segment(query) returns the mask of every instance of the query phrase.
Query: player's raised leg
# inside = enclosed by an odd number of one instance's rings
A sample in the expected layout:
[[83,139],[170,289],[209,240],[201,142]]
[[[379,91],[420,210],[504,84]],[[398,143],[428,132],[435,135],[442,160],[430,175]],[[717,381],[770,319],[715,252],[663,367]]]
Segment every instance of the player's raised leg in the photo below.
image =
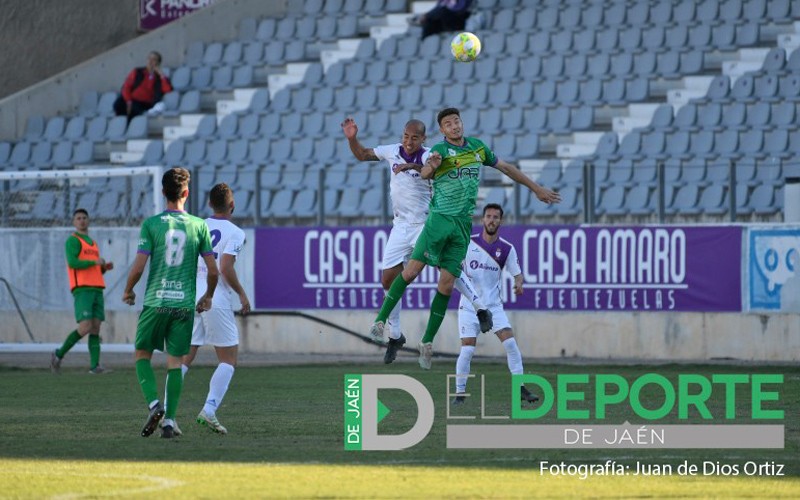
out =
[[411,259],[408,264],[392,283],[384,298],[381,308],[370,330],[370,335],[374,338],[383,338],[383,332],[386,320],[391,312],[400,300],[407,286],[415,279],[425,266],[425,263],[419,260]]

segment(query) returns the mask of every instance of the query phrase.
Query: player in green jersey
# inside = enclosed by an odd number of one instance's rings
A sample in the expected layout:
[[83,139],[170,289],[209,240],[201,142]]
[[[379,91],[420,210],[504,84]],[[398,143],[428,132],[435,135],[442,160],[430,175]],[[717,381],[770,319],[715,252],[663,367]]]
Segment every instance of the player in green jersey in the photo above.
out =
[[[161,423],[163,439],[181,435],[174,420],[183,384],[181,369],[182,357],[189,353],[195,309],[200,312],[209,310],[219,274],[213,252],[209,230],[204,220],[186,213],[183,209],[189,193],[190,172],[182,168],[172,168],[162,176],[162,191],[167,200],[167,210],[145,220],[142,225],[136,257],[131,269],[122,300],[132,306],[135,302],[134,288],[143,274],[148,258],[152,256],[146,288],[143,309],[138,321],[135,343],[136,373],[149,409],[149,416],[141,432],[142,437],[150,436]],[[158,398],[155,376],[151,363],[153,350],[167,351],[166,398],[168,402],[166,410]],[[207,290],[195,306],[196,275],[199,255],[207,266]]]
[[421,177],[433,180],[433,195],[430,206],[430,211],[422,232],[417,241],[409,263],[394,281],[386,295],[370,334],[374,337],[382,330],[389,313],[401,298],[407,286],[416,278],[426,265],[437,266],[441,271],[425,334],[418,346],[420,352],[419,365],[425,369],[431,369],[432,342],[443,320],[455,280],[461,273],[461,264],[465,257],[472,227],[472,215],[475,209],[482,166],[489,166],[495,168],[516,182],[530,189],[540,201],[547,203],[560,203],[560,194],[536,184],[515,166],[497,158],[491,150],[479,139],[464,136],[459,109],[447,108],[438,113],[437,120],[445,140],[433,146],[429,157],[421,170]]

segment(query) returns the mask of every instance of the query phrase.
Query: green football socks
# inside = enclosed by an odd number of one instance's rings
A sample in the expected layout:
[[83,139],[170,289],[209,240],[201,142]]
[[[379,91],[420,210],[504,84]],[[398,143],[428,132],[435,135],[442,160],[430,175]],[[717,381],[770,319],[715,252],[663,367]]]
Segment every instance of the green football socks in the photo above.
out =
[[100,339],[99,335],[92,335],[91,333],[88,337],[88,348],[90,356],[90,369],[94,370],[98,366],[99,362],[100,354]]
[[155,376],[150,359],[140,359],[136,361],[136,371],[139,383],[142,389],[143,394],[148,405],[152,402],[158,400],[157,390]]
[[166,400],[167,402],[165,418],[168,419],[174,419],[175,417],[182,389],[183,381],[183,377],[181,368],[177,368],[168,370],[166,386]]
[[77,330],[73,330],[68,336],[65,340],[61,347],[55,351],[58,358],[63,358],[70,349],[80,340],[81,336],[79,335]]
[[428,322],[425,333],[422,339],[423,344],[432,342],[440,327],[444,319],[450,297],[449,295],[445,295],[437,291],[437,292],[432,301]]
[[403,294],[409,283],[404,280],[404,279],[401,273],[392,283],[389,289],[386,293],[382,306],[375,321],[376,322],[385,322],[391,312],[402,297]]

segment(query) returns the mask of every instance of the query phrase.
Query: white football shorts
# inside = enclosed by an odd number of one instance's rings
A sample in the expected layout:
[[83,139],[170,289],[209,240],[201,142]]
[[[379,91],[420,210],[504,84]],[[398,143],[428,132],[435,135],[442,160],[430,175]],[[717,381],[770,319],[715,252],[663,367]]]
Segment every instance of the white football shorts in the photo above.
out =
[[192,334],[191,345],[211,345],[217,347],[228,347],[238,345],[239,341],[238,329],[235,321],[233,309],[213,308],[200,314],[195,315]]
[[[460,338],[475,338],[481,333],[479,321],[475,312],[471,308],[465,309],[459,307],[458,316],[459,334]],[[494,333],[507,328],[511,329],[511,325],[505,312],[502,306],[490,306],[489,309],[492,314],[493,327],[491,331],[486,333]]]
[[395,223],[390,232],[384,251],[383,256],[382,269],[388,269],[400,264],[407,262],[411,255],[415,244],[424,227],[424,223],[417,223],[413,224],[407,223]]

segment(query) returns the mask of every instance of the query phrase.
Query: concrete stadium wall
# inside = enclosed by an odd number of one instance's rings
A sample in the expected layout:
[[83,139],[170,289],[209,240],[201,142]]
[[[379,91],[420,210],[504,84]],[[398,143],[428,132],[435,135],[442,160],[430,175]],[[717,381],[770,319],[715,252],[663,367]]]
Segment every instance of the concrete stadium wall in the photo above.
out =
[[[36,115],[51,116],[74,113],[85,90],[107,91],[119,89],[131,68],[144,65],[148,51],[156,50],[162,53],[165,67],[173,67],[182,63],[186,49],[192,41],[230,40],[236,38],[239,22],[246,17],[278,16],[286,12],[287,0],[222,0],[217,3],[184,17],[150,33],[140,36],[7,97],[0,100],[0,140],[14,140],[23,134],[28,116]],[[47,59],[56,58],[59,54],[43,56],[29,46],[37,44],[36,39],[47,36],[49,22],[40,27],[38,18],[58,20],[62,15],[69,20],[81,17],[83,13],[74,13],[76,5],[85,5],[87,11],[99,4],[103,5],[97,13],[90,16],[86,26],[63,29],[63,35],[55,38],[66,53],[76,39],[86,36],[84,32],[96,28],[92,19],[98,19],[102,12],[121,31],[120,42],[131,38],[136,34],[130,32],[129,23],[135,28],[138,0],[113,1],[103,0],[77,0],[73,2],[53,2],[42,0],[30,2],[15,0],[12,6],[13,17],[7,13],[3,2],[3,18],[0,22],[0,39],[7,57],[11,57],[4,66],[4,72],[13,72],[19,58]],[[34,31],[33,39],[26,43],[22,34]],[[31,7],[16,7],[16,3],[33,5]],[[12,44],[5,43],[7,38],[12,40]],[[73,11],[71,15],[66,15],[66,10]]]
[[[800,316],[795,314],[675,313],[547,313],[511,312],[509,316],[524,356],[530,358],[562,358],[581,357],[614,360],[685,360],[698,361],[721,359],[772,362],[800,361]],[[240,329],[242,353],[364,354],[382,356],[382,349],[330,327],[297,317],[257,315],[238,319]],[[37,342],[60,343],[75,325],[71,312],[49,313],[26,311],[26,316]],[[105,343],[133,343],[138,313],[132,311],[109,311],[101,332]],[[375,315],[371,312],[351,311],[304,311],[365,335]],[[455,311],[447,314],[435,344],[435,351],[457,353],[460,345]],[[30,342],[16,312],[0,312],[1,337],[3,342]],[[427,320],[427,312],[403,312],[404,331],[408,339],[407,347],[415,347]],[[504,350],[494,336],[481,336],[478,341],[478,355],[505,356]]]
[[5,97],[78,64],[140,35],[137,29],[139,0],[75,0],[68,2],[54,2],[50,0],[4,0],[2,4],[2,15],[0,19],[0,45],[3,49],[0,59],[0,66],[5,69],[0,75],[0,97]]

